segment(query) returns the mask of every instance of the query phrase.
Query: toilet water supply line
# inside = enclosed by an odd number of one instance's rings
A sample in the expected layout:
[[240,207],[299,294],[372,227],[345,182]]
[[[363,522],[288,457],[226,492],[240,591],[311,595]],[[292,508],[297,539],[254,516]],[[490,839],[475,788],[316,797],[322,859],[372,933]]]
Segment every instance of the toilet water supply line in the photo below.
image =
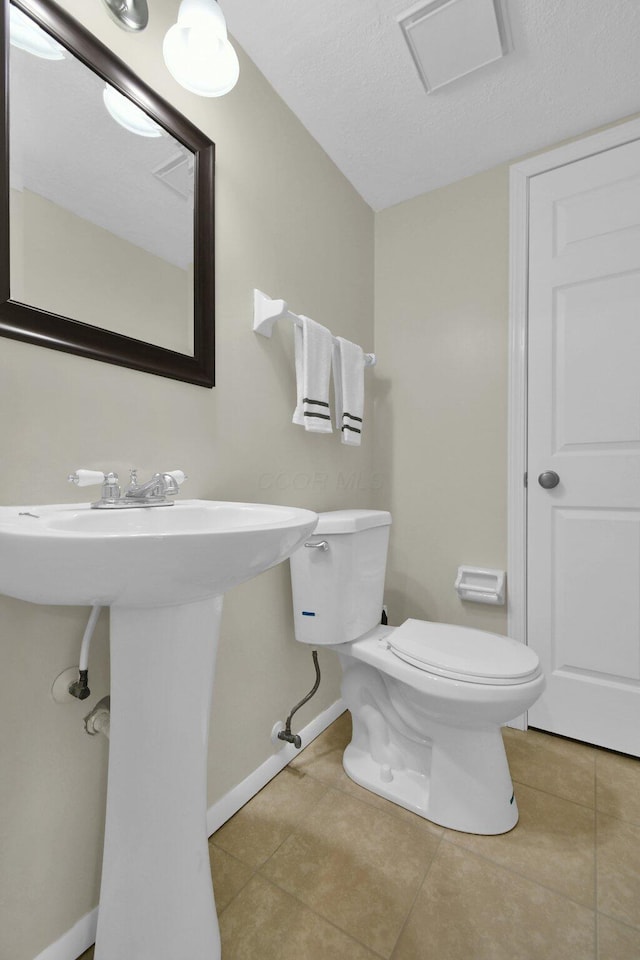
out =
[[90,690],[88,684],[88,666],[89,652],[91,641],[97,620],[101,610],[101,605],[93,605],[84,633],[81,645],[79,663],[79,674],[78,679],[72,682],[69,686],[68,691],[70,695],[80,700],[86,699],[90,694]]
[[[318,655],[317,650],[312,650],[312,656],[316,674],[316,679],[313,687],[309,693],[292,709],[285,723],[285,729],[278,732],[276,738],[293,744],[296,749],[300,749],[302,745],[301,736],[292,734],[291,729],[291,722],[294,715],[301,707],[311,699],[318,690],[321,680],[321,675],[318,660]],[[384,604],[381,615],[381,624],[385,625],[388,624],[388,608]]]
[[312,698],[319,688],[321,677],[318,661],[318,655],[317,650],[313,650],[312,655],[316,676],[315,684],[311,690],[291,711],[286,721],[284,730],[280,730],[277,735],[278,739],[285,741],[294,745],[296,749],[301,749],[302,743],[300,736],[291,732],[291,722],[294,715],[300,708]]

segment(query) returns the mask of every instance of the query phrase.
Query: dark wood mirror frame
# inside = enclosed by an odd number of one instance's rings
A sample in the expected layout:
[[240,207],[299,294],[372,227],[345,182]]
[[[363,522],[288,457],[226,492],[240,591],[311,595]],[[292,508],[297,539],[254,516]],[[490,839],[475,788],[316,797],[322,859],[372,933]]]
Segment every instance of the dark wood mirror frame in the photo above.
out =
[[3,61],[0,73],[0,108],[2,112],[0,174],[0,335],[14,339],[208,387],[214,386],[214,173],[215,146],[201,131],[139,79],[132,70],[63,10],[47,0],[13,0],[14,4],[30,16],[88,67],[130,98],[194,154],[195,197],[194,222],[194,355],[190,356],[10,300],[9,239],[9,84],[8,80],[9,0],[1,0],[0,45]]

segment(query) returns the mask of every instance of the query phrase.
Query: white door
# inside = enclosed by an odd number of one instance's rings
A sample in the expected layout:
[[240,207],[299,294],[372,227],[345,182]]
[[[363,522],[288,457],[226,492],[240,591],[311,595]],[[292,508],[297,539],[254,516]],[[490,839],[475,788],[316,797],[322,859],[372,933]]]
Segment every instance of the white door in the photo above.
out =
[[[533,177],[530,182],[528,353],[528,444],[527,599],[528,643],[539,653],[547,678],[547,691],[529,713],[529,725],[640,756],[640,141],[635,141]],[[560,478],[556,487],[541,487],[538,477],[546,472],[549,484]]]

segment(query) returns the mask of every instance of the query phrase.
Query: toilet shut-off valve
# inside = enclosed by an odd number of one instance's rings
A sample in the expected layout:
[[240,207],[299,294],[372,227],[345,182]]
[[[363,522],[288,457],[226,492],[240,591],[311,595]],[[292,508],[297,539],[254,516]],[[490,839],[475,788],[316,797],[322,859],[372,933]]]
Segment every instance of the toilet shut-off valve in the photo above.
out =
[[88,685],[88,670],[79,670],[79,674],[78,679],[69,684],[68,691],[70,695],[80,700],[83,700],[89,697],[91,692]]

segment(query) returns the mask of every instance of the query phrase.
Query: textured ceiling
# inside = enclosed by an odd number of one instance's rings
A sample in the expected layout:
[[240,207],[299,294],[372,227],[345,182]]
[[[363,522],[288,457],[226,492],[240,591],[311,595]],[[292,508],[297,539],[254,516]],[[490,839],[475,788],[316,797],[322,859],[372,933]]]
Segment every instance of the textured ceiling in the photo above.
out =
[[395,17],[416,4],[406,0],[221,0],[230,31],[267,79],[369,205],[376,211],[640,110],[640,0],[501,0],[512,49],[504,58],[427,96]]

